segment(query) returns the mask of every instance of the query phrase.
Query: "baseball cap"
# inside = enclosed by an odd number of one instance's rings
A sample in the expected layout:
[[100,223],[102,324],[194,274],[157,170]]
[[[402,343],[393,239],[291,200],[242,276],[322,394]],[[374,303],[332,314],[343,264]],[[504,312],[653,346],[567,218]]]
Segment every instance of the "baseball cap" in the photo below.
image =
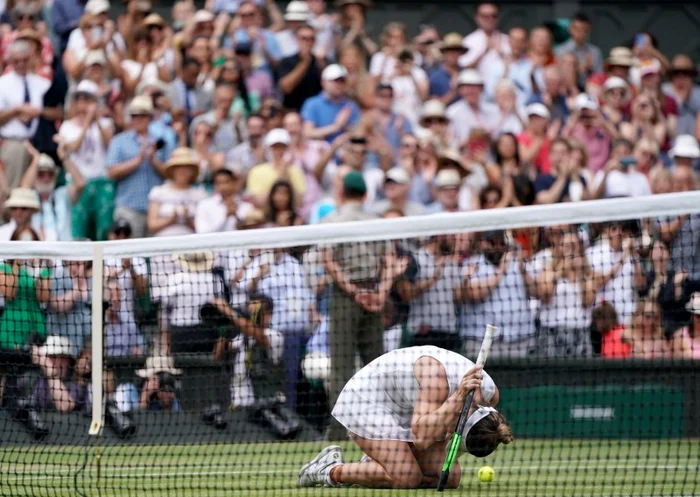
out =
[[39,158],[38,166],[38,170],[42,170],[55,171],[57,168],[56,164],[54,160],[51,156],[42,153]]
[[462,182],[461,177],[458,171],[454,169],[444,169],[439,171],[435,179],[435,185],[438,189],[447,188],[456,188],[460,187]]
[[84,67],[88,67],[96,64],[98,65],[105,66],[107,62],[105,56],[103,52],[99,50],[92,50],[87,52],[84,59],[83,58],[83,63]]
[[361,173],[356,171],[352,171],[347,173],[343,179],[343,185],[345,190],[360,193],[366,193],[367,189],[365,181]]
[[459,72],[458,83],[460,85],[484,85],[483,79],[480,73],[475,69],[466,69]]
[[118,218],[114,223],[111,232],[116,233],[122,232],[128,236],[132,234],[132,229],[131,225],[128,220],[122,218]]
[[193,22],[196,24],[209,22],[213,22],[215,18],[213,14],[206,10],[198,10],[193,17]]
[[92,81],[88,80],[82,80],[77,86],[74,93],[75,96],[82,95],[87,95],[92,98],[96,98],[99,91],[97,84]]
[[289,145],[291,142],[291,138],[287,130],[280,128],[275,128],[277,129],[270,130],[265,137],[264,144],[267,148],[277,144]]
[[538,116],[543,118],[549,120],[551,116],[549,110],[544,104],[540,103],[532,103],[526,107],[526,112],[527,116]]
[[604,91],[608,91],[614,89],[620,89],[629,90],[628,85],[625,80],[616,76],[612,76],[607,78],[603,86]]
[[151,98],[143,95],[140,95],[133,98],[128,108],[129,114],[132,115],[152,115],[154,110],[152,100]]
[[585,93],[581,93],[576,97],[575,102],[575,108],[578,110],[598,110],[599,108],[598,102],[592,97]]
[[322,80],[327,81],[333,81],[347,77],[347,71],[342,65],[336,64],[331,64],[324,69],[322,73]]
[[385,182],[391,181],[395,183],[404,185],[410,183],[410,178],[407,172],[403,168],[397,167],[398,168],[393,168],[388,171],[385,176]]
[[110,7],[110,3],[106,0],[89,0],[85,5],[84,12],[90,15],[97,15],[103,13],[109,12]]
[[286,6],[286,11],[283,18],[287,21],[296,21],[305,22],[309,19],[310,13],[309,8],[306,2],[301,0],[293,0]]

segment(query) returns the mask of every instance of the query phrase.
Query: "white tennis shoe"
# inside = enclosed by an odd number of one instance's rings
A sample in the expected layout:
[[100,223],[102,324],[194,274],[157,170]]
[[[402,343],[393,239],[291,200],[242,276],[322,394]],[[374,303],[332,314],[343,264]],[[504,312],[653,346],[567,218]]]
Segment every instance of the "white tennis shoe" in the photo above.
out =
[[298,487],[313,487],[321,485],[325,487],[337,487],[341,485],[332,482],[330,475],[331,469],[336,466],[344,463],[342,451],[340,447],[335,444],[324,449],[311,461],[302,467],[298,476]]

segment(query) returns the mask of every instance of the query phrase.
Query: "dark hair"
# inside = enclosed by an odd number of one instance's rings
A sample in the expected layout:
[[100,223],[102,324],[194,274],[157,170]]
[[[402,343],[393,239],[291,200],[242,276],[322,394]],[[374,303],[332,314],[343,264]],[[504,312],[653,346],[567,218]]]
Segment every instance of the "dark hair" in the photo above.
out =
[[[602,335],[611,329],[619,325],[619,321],[617,313],[613,305],[607,302],[603,302],[592,311],[592,322],[597,332]],[[609,329],[605,330],[598,328],[598,324],[602,319],[611,323],[611,327]]]
[[298,35],[299,31],[306,29],[313,31],[315,34],[315,29],[310,25],[306,23],[302,23],[294,29],[294,33]]
[[532,205],[535,201],[536,195],[533,181],[524,172],[513,177],[513,184],[515,196],[520,204],[524,206]]
[[519,165],[521,161],[520,158],[518,143],[517,138],[514,133],[502,133],[493,143],[492,148],[493,154],[495,158],[495,162],[500,165],[502,164],[503,158],[498,149],[500,140],[504,137],[507,137],[513,140],[515,147],[515,151],[514,158]]
[[492,412],[473,426],[466,437],[465,444],[468,452],[476,457],[484,458],[493,452],[500,444],[508,444],[513,441],[513,437],[512,430],[504,416],[499,412]]
[[497,193],[499,197],[499,201],[502,199],[503,193],[501,188],[496,185],[490,184],[483,188],[479,195],[480,204],[483,206],[486,203],[487,197],[490,193]]
[[579,11],[572,16],[571,21],[576,21],[588,24],[592,24],[590,19],[584,12],[580,11]]
[[613,150],[619,146],[625,146],[629,148],[630,150],[634,149],[634,145],[630,140],[623,138],[619,138],[612,140],[610,147],[612,151]]
[[36,231],[32,228],[28,226],[24,227],[22,227],[15,229],[11,236],[10,241],[17,241],[19,240],[19,236],[26,231],[30,231],[34,238],[34,241],[39,241],[41,240],[39,236]]
[[349,188],[345,187],[343,189],[343,196],[345,199],[352,200],[361,200],[365,197],[366,193],[367,192],[363,192],[352,189],[347,189]]
[[[268,211],[269,221],[276,222],[277,216],[280,212],[288,210],[292,212],[292,224],[296,221],[297,215],[294,209],[294,191],[290,182],[286,180],[278,180],[273,185],[268,196]],[[273,199],[275,193],[282,188],[286,189],[288,193],[288,204],[281,209],[276,208]]]
[[188,56],[183,59],[182,66],[183,69],[190,66],[197,66],[197,68],[201,68],[201,66],[200,62],[195,59],[191,57]]
[[234,180],[235,178],[235,174],[231,170],[224,167],[217,170],[212,173],[212,181],[214,181],[217,177],[218,176],[225,176],[230,179]]
[[251,293],[248,297],[248,303],[255,302],[260,302],[260,308],[254,313],[250,314],[250,318],[255,326],[262,326],[261,317],[268,313],[272,313],[274,308],[274,304],[272,299],[268,296],[264,294],[260,293]]

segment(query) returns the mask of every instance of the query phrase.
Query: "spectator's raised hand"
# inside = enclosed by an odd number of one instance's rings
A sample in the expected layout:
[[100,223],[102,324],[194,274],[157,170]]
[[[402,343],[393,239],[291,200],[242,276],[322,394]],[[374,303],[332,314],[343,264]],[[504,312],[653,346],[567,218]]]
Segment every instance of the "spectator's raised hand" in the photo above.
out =
[[342,131],[346,129],[348,125],[350,119],[352,115],[352,107],[349,105],[347,105],[341,109],[337,115],[334,123],[338,131]]

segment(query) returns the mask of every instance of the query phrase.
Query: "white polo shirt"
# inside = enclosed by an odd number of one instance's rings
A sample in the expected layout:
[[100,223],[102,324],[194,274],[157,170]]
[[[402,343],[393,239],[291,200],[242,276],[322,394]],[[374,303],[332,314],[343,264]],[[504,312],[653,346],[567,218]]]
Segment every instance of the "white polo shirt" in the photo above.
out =
[[252,204],[236,199],[237,207],[235,215],[229,216],[227,213],[227,207],[219,193],[212,196],[201,200],[197,205],[195,216],[195,229],[196,233],[208,233],[234,231],[237,229],[238,220],[244,218],[247,213],[254,208]]
[[489,132],[494,131],[498,126],[500,119],[500,114],[497,107],[493,104],[484,102],[480,102],[478,111],[475,112],[463,99],[447,107],[446,115],[450,120],[450,126],[449,130],[452,141],[452,146],[458,149],[459,147],[469,135],[473,128],[482,128]]
[[[19,76],[16,72],[12,71],[0,77],[0,110],[5,111],[18,106],[25,104],[25,91],[24,78]],[[3,125],[0,129],[0,137],[7,139],[23,140],[32,138],[36,132],[38,125],[38,118],[33,119],[30,126],[28,126],[17,118],[13,118]],[[44,96],[50,87],[52,83],[44,78],[30,72],[26,77],[27,86],[29,91],[30,100],[29,104],[36,108],[43,109]]]

